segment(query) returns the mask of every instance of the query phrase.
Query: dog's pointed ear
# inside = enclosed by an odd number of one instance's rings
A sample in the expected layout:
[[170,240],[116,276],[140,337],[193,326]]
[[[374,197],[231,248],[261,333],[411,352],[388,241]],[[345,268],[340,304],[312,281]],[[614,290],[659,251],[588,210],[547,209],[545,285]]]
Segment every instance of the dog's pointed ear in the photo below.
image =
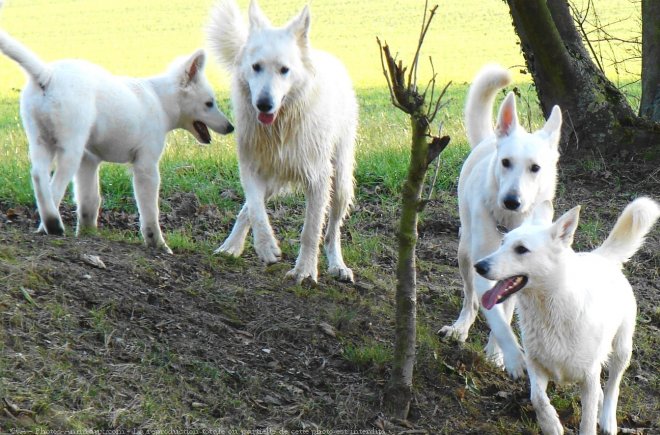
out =
[[575,231],[576,231],[579,219],[580,206],[578,205],[561,216],[551,227],[551,234],[553,239],[558,240],[562,243],[564,247],[569,247],[572,245]]
[[552,110],[550,115],[542,129],[548,136],[550,138],[550,142],[553,147],[557,147],[558,145],[561,132],[562,120],[562,113],[560,107],[557,105],[555,105]]
[[200,49],[193,53],[190,57],[185,64],[185,69],[184,73],[183,82],[184,86],[186,86],[195,81],[196,81],[200,74],[202,74],[205,65],[206,57],[204,50]]
[[287,24],[286,28],[290,32],[297,38],[298,44],[302,47],[307,47],[309,43],[309,32],[311,24],[311,15],[310,10],[308,5],[305,5],[301,12]]
[[249,7],[249,16],[250,30],[258,30],[264,28],[271,27],[271,23],[262,11],[258,4],[257,0],[251,0]]
[[497,137],[500,138],[508,136],[518,127],[519,123],[517,114],[515,94],[513,92],[509,92],[500,107],[497,124],[495,130]]
[[550,200],[545,200],[534,207],[531,218],[531,222],[538,225],[548,225],[552,223],[553,213],[554,215],[554,209],[552,204]]

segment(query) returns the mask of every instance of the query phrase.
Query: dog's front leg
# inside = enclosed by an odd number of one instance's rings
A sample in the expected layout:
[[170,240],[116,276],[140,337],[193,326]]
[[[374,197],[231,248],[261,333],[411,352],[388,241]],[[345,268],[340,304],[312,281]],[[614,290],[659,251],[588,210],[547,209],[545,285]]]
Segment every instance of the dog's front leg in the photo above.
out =
[[286,274],[287,278],[292,279],[299,283],[309,277],[315,283],[318,277],[318,254],[323,222],[326,215],[329,201],[329,177],[321,177],[320,181],[305,188],[306,204],[305,220],[301,234],[300,249],[296,264],[294,268]]
[[580,426],[580,435],[597,435],[597,425],[598,403],[603,394],[600,383],[600,365],[597,365],[585,378],[581,384],[581,394],[582,416]]
[[458,253],[459,270],[463,280],[463,296],[462,307],[458,319],[451,325],[443,326],[438,332],[447,337],[452,337],[461,342],[465,342],[468,337],[469,331],[474,322],[479,311],[480,302],[477,297],[474,287],[474,278],[475,274],[469,251],[469,244],[468,240],[469,236],[469,226],[466,232],[462,232],[460,237]]
[[167,245],[163,238],[159,223],[159,192],[160,178],[158,166],[158,158],[151,159],[147,162],[135,161],[133,169],[134,174],[133,181],[134,191],[140,218],[141,233],[147,246],[160,249],[171,254],[172,250]]
[[214,254],[218,254],[222,253],[236,257],[240,256],[244,249],[244,243],[250,228],[249,214],[248,210],[247,201],[242,207],[237,217],[234,225],[230,234],[222,245],[214,251]]
[[[266,212],[265,202],[270,192],[267,182],[247,168],[241,167],[241,178],[245,193],[246,199],[246,203],[243,209],[247,208],[247,216],[252,227],[254,240],[254,248],[260,260],[267,264],[272,264],[278,262],[281,257],[281,251],[276,240]],[[239,216],[235,225],[235,229],[237,238],[246,230],[246,220],[240,219],[242,211]],[[240,225],[237,229],[236,225]]]
[[543,369],[536,364],[533,360],[528,360],[528,372],[530,383],[530,398],[537,416],[537,420],[544,435],[559,435],[563,434],[563,427],[554,408],[551,404],[546,392],[548,382],[548,378]]
[[[499,358],[499,353],[497,347],[501,348],[504,365],[506,370],[513,379],[524,376],[525,363],[523,354],[517,340],[509,323],[509,319],[501,303],[488,310],[482,309],[492,333],[490,344],[487,350],[488,356],[496,362]],[[490,288],[491,282],[479,276],[475,276],[475,285],[479,299]],[[492,342],[493,335],[497,342]]]

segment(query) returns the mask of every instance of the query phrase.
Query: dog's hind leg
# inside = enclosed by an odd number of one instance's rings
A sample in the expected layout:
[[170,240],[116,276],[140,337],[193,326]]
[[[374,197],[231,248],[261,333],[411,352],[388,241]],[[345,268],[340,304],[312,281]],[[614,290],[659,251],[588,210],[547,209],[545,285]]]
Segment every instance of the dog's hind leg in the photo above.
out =
[[147,246],[160,249],[171,254],[171,250],[167,245],[162,235],[159,223],[159,195],[160,177],[157,157],[149,156],[138,160],[134,163],[133,172],[134,173],[133,180],[134,191],[140,218],[141,233]]
[[50,183],[50,168],[53,157],[53,151],[43,140],[37,133],[33,133],[31,129],[26,128],[26,132],[30,144],[29,151],[31,163],[31,175],[35,197],[39,214],[41,220],[38,231],[43,231],[49,234],[61,235],[64,234],[64,227],[58,209],[55,204],[51,190]]
[[74,179],[74,189],[77,206],[77,234],[97,227],[98,214],[101,202],[99,186],[99,171],[100,161],[87,153],[83,155],[80,167]]
[[465,236],[461,236],[459,244],[458,256],[459,270],[463,280],[463,291],[464,295],[460,315],[453,325],[442,327],[439,332],[446,336],[453,337],[461,342],[465,342],[468,336],[469,330],[474,322],[479,311],[479,301],[474,288],[474,273],[467,246]]
[[318,260],[319,244],[321,236],[323,220],[327,212],[330,194],[330,176],[325,177],[321,176],[318,182],[305,188],[306,206],[304,225],[301,234],[301,244],[299,254],[294,269],[286,273],[287,278],[292,279],[299,283],[308,278],[315,282],[317,281],[318,273]]
[[601,431],[606,434],[617,434],[617,427],[616,412],[618,401],[620,383],[624,372],[628,366],[631,358],[633,344],[632,340],[634,325],[624,324],[620,329],[614,339],[613,346],[608,365],[608,378],[605,387],[601,412],[599,422]]
[[336,277],[341,281],[347,281],[354,282],[353,271],[344,264],[341,246],[341,240],[340,231],[344,217],[345,217],[352,202],[354,193],[353,174],[354,159],[352,146],[340,146],[338,150],[338,154],[335,159],[335,173],[333,180],[332,197],[327,228],[324,241],[326,257],[327,257],[329,274]]
[[247,201],[242,207],[236,219],[236,221],[232,229],[230,234],[222,245],[214,251],[215,254],[224,253],[236,257],[240,256],[244,249],[244,244],[250,228],[249,214]]

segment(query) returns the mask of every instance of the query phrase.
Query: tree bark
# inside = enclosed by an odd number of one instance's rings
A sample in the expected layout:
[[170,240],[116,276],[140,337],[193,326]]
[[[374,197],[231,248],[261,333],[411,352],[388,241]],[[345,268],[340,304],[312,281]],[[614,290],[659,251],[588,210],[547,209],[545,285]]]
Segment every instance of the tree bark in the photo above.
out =
[[642,91],[640,109],[640,115],[656,122],[660,122],[660,1],[656,0],[642,0],[641,4],[642,16]]
[[520,39],[522,52],[535,84],[544,115],[548,116],[556,103],[561,107],[564,117],[562,136],[564,146],[561,153],[565,158],[583,158],[591,155],[624,157],[628,159],[641,155],[648,159],[660,159],[660,125],[654,124],[637,117],[621,92],[604,76],[591,59],[576,29],[566,0],[506,0],[510,10],[514,27]]

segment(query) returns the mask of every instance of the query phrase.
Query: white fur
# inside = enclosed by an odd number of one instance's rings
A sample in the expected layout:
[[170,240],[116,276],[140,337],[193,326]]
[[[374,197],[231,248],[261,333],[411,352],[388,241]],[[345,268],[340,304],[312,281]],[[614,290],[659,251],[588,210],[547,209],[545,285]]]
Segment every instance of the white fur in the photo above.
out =
[[[523,344],[531,387],[531,397],[540,426],[545,434],[561,434],[564,430],[545,392],[549,379],[560,383],[577,382],[581,384],[582,418],[580,428],[580,434],[596,434],[597,414],[602,433],[617,434],[616,412],[620,380],[630,360],[636,315],[636,304],[632,288],[621,270],[623,264],[641,245],[646,235],[660,215],[660,206],[649,198],[639,198],[627,206],[617,221],[609,237],[599,248],[589,253],[575,253],[570,246],[578,221],[579,207],[572,209],[552,224],[549,203],[538,206],[533,218],[505,236],[502,245],[497,251],[480,261],[476,266],[489,280],[501,280],[514,276],[526,276],[529,282],[518,292],[517,307]],[[603,393],[600,383],[601,368],[604,364],[609,367],[609,376]],[[525,247],[529,252],[517,252],[520,246]]]
[[[147,245],[171,252],[163,238],[158,221],[159,214],[158,195],[160,180],[158,165],[165,143],[166,133],[177,128],[183,128],[191,132],[199,142],[208,143],[211,139],[205,126],[199,134],[193,124],[197,121],[224,135],[234,129],[218,108],[213,93],[203,74],[205,55],[200,49],[189,57],[176,60],[165,74],[143,79],[115,77],[99,66],[82,60],[63,60],[46,64],[27,48],[4,32],[0,31],[0,50],[19,64],[26,72],[28,82],[21,95],[20,104],[21,115],[29,143],[32,180],[41,221],[40,230],[52,234],[63,234],[64,229],[58,209],[67,186],[74,177],[78,219],[77,231],[96,227],[101,200],[99,186],[99,166],[101,162],[132,163],[135,196],[140,216],[141,231]],[[51,179],[50,170],[54,162],[56,167]]]
[[281,252],[266,214],[265,201],[290,186],[301,186],[306,196],[306,214],[301,236],[301,247],[295,267],[286,275],[299,283],[308,277],[316,282],[318,273],[318,252],[322,227],[330,206],[330,214],[325,237],[325,248],[330,273],[342,280],[353,280],[353,272],[344,264],[340,242],[340,227],[353,198],[354,145],[357,125],[357,105],[350,78],[339,60],[326,53],[312,49],[309,44],[310,15],[307,6],[284,27],[274,28],[253,0],[249,9],[249,29],[245,28],[240,12],[234,1],[223,1],[213,9],[208,30],[210,42],[222,62],[232,74],[232,101],[236,115],[239,168],[246,201],[228,238],[217,251],[237,256],[242,253],[246,236],[252,226],[255,251],[263,262],[272,263],[280,260]]
[[[480,296],[491,287],[491,283],[475,274],[472,266],[475,260],[493,251],[499,246],[502,236],[497,227],[502,226],[508,229],[516,228],[538,203],[554,198],[556,183],[556,167],[559,155],[558,147],[561,125],[561,112],[556,105],[544,127],[533,133],[528,133],[518,122],[514,94],[510,92],[501,105],[496,128],[492,128],[492,106],[498,91],[510,82],[510,73],[498,65],[487,65],[478,73],[468,93],[465,111],[467,134],[473,149],[464,164],[459,178],[458,197],[461,226],[458,256],[460,270],[464,283],[464,298],[461,313],[453,325],[443,327],[440,332],[454,337],[460,341],[465,341],[478,312]],[[504,304],[484,313],[491,329],[491,334],[486,349],[488,356],[499,365],[503,364],[510,375],[516,377],[524,374],[524,358],[510,324],[515,302],[511,299]],[[504,202],[512,199],[520,203],[516,210],[507,209]],[[508,168],[502,165],[507,160]],[[532,171],[538,166],[538,172]]]

